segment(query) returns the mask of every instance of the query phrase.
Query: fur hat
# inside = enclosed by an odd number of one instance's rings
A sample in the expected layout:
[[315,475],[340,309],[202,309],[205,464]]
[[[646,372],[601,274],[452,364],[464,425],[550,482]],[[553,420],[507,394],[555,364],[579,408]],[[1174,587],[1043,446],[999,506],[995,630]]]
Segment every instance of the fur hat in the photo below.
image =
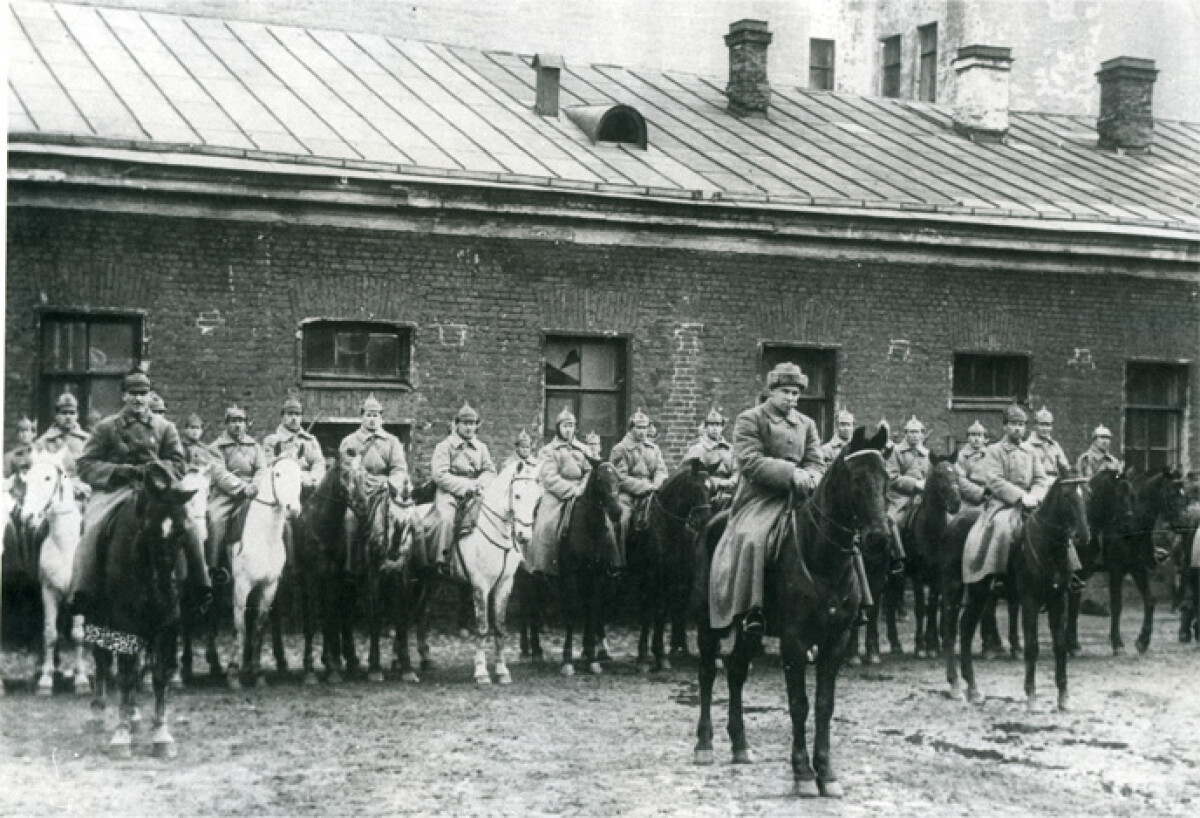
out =
[[224,421],[226,422],[237,419],[246,420],[247,416],[245,410],[235,404],[231,404],[226,410],[224,416]]
[[532,440],[529,434],[524,429],[520,430],[515,439],[515,445],[520,446],[532,446]]
[[152,384],[150,379],[146,373],[140,369],[135,369],[129,373],[123,378],[122,385],[122,391],[126,393],[135,394],[146,394],[150,392],[152,388]]
[[162,397],[156,391],[152,391],[149,395],[148,405],[150,410],[157,413],[166,413],[166,404]]
[[709,411],[704,420],[704,425],[712,423],[720,423],[722,426],[727,423],[727,419],[718,408],[714,407]]
[[1102,424],[1095,428],[1092,434],[1092,438],[1105,437],[1111,438],[1112,434],[1110,430]]
[[564,406],[555,419],[555,425],[556,431],[562,423],[569,422],[576,423],[576,418],[568,406]]
[[855,418],[853,414],[846,409],[842,409],[837,413],[835,423],[839,424],[845,422],[852,424],[855,422]]
[[288,397],[283,403],[281,407],[281,413],[294,412],[303,413],[303,406],[300,400],[293,395]]
[[776,366],[768,373],[767,386],[770,390],[783,386],[796,386],[803,390],[807,388],[809,380],[798,365],[790,362],[782,362]]

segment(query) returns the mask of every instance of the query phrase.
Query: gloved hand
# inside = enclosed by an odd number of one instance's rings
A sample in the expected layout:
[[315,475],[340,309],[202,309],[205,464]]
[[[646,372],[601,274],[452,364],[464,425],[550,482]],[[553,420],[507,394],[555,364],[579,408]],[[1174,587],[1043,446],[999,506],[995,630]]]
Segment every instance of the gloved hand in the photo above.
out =
[[121,485],[126,485],[135,481],[140,477],[142,472],[140,467],[132,465],[122,464],[113,467],[111,481]]
[[247,499],[254,499],[258,494],[258,488],[252,483],[247,483],[243,489],[243,496]]
[[793,472],[792,479],[793,485],[800,496],[805,497],[809,495],[813,488],[811,476],[798,469]]
[[1031,510],[1035,508],[1039,505],[1038,499],[1029,494],[1025,494],[1021,499],[1021,503],[1024,508]]

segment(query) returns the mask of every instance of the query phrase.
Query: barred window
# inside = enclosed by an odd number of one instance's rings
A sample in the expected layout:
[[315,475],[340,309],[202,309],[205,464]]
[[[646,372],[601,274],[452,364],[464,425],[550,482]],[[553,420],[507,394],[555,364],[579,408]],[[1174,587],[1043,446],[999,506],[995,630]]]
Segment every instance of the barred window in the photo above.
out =
[[142,357],[142,316],[76,313],[51,313],[41,319],[41,351],[37,414],[40,429],[48,428],[54,417],[54,404],[63,392],[74,394],[79,403],[79,423],[87,427],[90,414],[105,416],[118,412],[122,406],[121,380]]
[[411,353],[411,328],[380,322],[353,322],[320,320],[306,323],[302,326],[302,369],[305,380],[338,380],[377,381],[383,383],[408,383]]
[[984,405],[1015,402],[1022,403],[1027,402],[1029,390],[1029,357],[1023,355],[956,353],[953,359],[953,400],[956,405]]
[[552,438],[555,432],[555,419],[564,407],[577,417],[577,434],[580,438],[593,431],[600,435],[603,451],[607,452],[623,436],[627,402],[626,361],[626,345],[623,339],[547,336],[544,347],[545,431],[547,438]]
[[810,39],[810,59],[809,85],[810,89],[831,91],[834,89],[835,75],[835,41],[824,39]]
[[1124,456],[1126,463],[1144,472],[1181,467],[1182,457],[1181,443],[1183,419],[1187,405],[1188,366],[1182,364],[1129,362],[1126,367],[1125,389],[1126,409],[1125,415]]

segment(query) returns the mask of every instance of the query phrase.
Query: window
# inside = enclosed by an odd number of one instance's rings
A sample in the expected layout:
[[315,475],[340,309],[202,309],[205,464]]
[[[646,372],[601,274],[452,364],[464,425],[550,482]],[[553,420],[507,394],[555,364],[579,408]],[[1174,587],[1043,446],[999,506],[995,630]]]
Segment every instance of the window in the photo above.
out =
[[970,406],[1027,402],[1029,382],[1029,361],[1028,356],[987,354],[967,354],[955,353],[953,360],[953,403],[959,406]]
[[365,322],[314,321],[302,325],[303,351],[303,378],[310,380],[347,380],[400,383],[408,382],[411,345],[411,329],[385,323]]
[[919,83],[918,98],[923,101],[932,102],[936,101],[937,65],[937,23],[932,23],[918,28],[920,51]]
[[810,39],[810,76],[809,85],[810,89],[831,91],[834,89],[835,47],[835,41],[822,39]]
[[881,93],[882,97],[896,98],[900,97],[901,75],[901,35],[896,35],[882,40],[882,62]]
[[554,436],[554,420],[564,407],[569,408],[578,420],[577,434],[581,438],[593,430],[600,435],[604,452],[608,451],[623,436],[626,405],[625,344],[622,340],[549,336],[545,340],[544,365],[545,393],[545,430],[548,438]]
[[824,441],[833,435],[833,415],[836,386],[836,350],[779,344],[763,344],[760,363],[760,382],[765,384],[767,373],[779,363],[788,362],[797,364],[809,379],[809,386],[802,391],[798,406],[799,411],[814,420]]
[[40,429],[48,428],[54,417],[54,403],[64,391],[73,393],[79,401],[80,423],[86,427],[91,412],[105,416],[119,411],[122,406],[121,381],[141,357],[142,319],[137,316],[78,314],[47,314],[41,321],[41,373],[36,413]]
[[1187,403],[1187,388],[1188,366],[1178,364],[1129,362],[1126,368],[1125,396],[1126,402],[1124,458],[1127,464],[1145,472],[1165,468],[1177,468],[1181,466],[1182,455],[1180,443],[1184,411]]

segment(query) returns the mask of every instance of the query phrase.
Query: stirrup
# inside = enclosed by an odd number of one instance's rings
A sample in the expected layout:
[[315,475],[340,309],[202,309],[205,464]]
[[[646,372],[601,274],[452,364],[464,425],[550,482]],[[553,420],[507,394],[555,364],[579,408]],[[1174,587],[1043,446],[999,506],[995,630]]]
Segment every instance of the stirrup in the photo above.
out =
[[765,618],[761,608],[751,608],[746,614],[743,619],[743,631],[747,636],[762,635],[765,631]]
[[1076,573],[1074,571],[1070,576],[1068,582],[1068,590],[1072,593],[1081,593],[1086,587],[1086,581]]
[[220,567],[209,568],[209,575],[211,583],[214,588],[226,585],[230,583],[232,578],[230,573],[227,569]]

